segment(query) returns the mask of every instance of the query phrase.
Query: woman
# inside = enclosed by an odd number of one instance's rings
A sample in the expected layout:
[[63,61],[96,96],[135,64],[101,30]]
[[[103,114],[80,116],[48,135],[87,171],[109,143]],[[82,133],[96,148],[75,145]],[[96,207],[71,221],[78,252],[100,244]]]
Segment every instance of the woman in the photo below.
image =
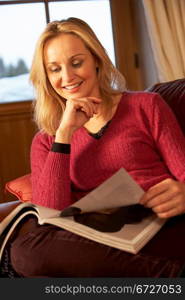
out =
[[[66,20],[50,23],[40,38],[37,45],[31,71],[31,79],[37,93],[35,111],[35,115],[40,131],[34,138],[31,151],[33,203],[58,209],[63,209],[89,192],[115,173],[119,168],[124,167],[146,192],[139,202],[152,210],[162,218],[167,218],[181,214],[185,212],[185,139],[172,112],[159,95],[152,93],[126,91],[124,78],[112,64],[104,49],[89,26],[81,20],[73,18]],[[130,254],[98,244],[50,225],[38,226],[35,219],[29,219],[31,231],[13,240],[11,246],[11,259],[13,267],[20,276],[31,277],[41,276],[56,277],[99,277],[132,276],[127,271],[127,267],[133,258]],[[146,260],[150,264],[144,269],[140,268],[133,276],[156,276],[151,272],[147,273],[147,268],[152,269],[153,264],[164,263],[159,258],[156,260],[140,255],[134,256],[134,260],[146,266]]]

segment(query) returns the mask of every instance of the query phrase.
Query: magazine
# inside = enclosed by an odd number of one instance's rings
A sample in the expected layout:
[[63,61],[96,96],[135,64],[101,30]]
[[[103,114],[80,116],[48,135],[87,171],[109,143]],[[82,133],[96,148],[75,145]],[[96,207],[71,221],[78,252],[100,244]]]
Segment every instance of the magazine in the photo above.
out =
[[79,200],[70,206],[61,211],[41,206],[28,202],[22,203],[15,208],[0,224],[0,260],[5,246],[11,234],[19,222],[27,215],[31,214],[37,216],[39,225],[46,224],[51,224],[60,227],[73,233],[100,243],[125,251],[136,254],[161,228],[165,221],[159,218],[149,209],[145,208],[139,204],[139,200],[144,192],[141,188],[123,168],[122,168],[95,189]]

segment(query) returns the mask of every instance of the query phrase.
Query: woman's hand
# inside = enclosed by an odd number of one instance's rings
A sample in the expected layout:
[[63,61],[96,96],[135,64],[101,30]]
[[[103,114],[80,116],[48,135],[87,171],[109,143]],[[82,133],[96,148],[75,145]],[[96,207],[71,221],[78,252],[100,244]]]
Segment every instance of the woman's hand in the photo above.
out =
[[94,97],[85,97],[87,98],[73,99],[68,99],[66,102],[66,107],[62,117],[61,123],[60,123],[59,127],[56,132],[56,136],[55,141],[57,142],[70,143],[72,136],[74,132],[75,131],[84,125],[89,119],[93,117],[93,115],[98,113],[99,111],[100,104],[102,101],[101,99]]
[[166,179],[161,182],[155,185],[148,190],[143,196],[140,200],[140,204],[142,204],[147,207],[152,209],[160,218],[167,218],[175,216],[180,214],[185,213],[185,183],[176,181],[172,179]]

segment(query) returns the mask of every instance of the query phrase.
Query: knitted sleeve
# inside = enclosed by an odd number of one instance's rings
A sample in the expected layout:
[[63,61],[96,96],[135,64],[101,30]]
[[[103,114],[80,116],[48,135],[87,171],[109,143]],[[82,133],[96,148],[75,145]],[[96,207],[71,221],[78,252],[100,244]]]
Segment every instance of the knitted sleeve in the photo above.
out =
[[31,149],[31,160],[32,182],[32,202],[36,204],[53,208],[61,210],[66,207],[72,203],[71,199],[70,176],[70,154],[51,151],[53,140],[52,142],[52,138],[42,133],[37,133],[32,142]]
[[157,94],[153,94],[152,99],[152,107],[149,108],[152,114],[151,121],[151,129],[157,148],[161,154],[167,166],[171,173],[177,180],[181,181],[185,181],[185,138],[176,118],[174,114],[168,104]]

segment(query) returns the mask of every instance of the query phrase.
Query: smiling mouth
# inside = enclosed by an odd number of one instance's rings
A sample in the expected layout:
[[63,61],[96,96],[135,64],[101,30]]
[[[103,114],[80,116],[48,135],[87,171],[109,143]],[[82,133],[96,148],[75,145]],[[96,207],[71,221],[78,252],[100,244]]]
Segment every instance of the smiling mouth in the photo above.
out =
[[78,87],[82,84],[83,81],[80,81],[82,82],[72,85],[64,86],[63,88],[67,90],[71,90]]

